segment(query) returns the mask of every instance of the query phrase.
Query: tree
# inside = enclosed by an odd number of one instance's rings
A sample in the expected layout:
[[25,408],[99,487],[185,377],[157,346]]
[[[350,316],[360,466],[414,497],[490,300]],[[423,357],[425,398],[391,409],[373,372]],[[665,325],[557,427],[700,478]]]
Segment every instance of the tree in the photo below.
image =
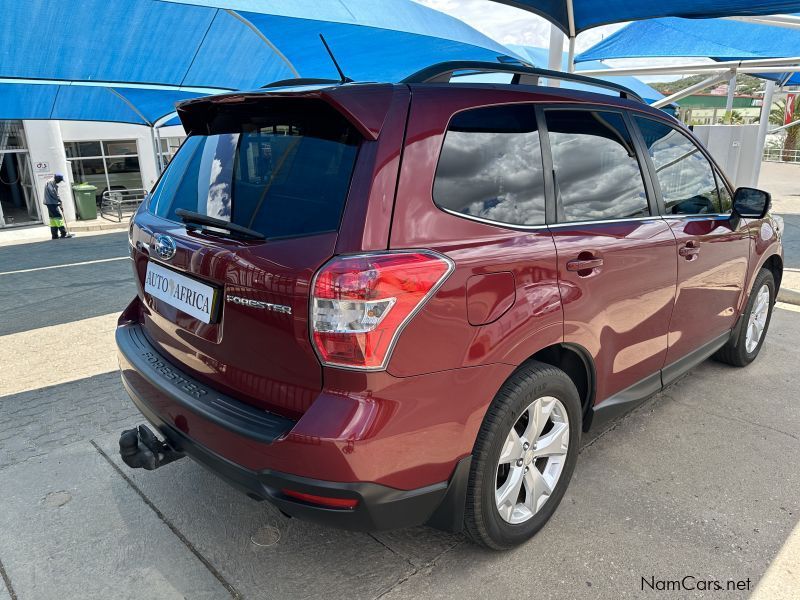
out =
[[[781,160],[787,162],[795,160],[794,151],[798,149],[798,141],[800,138],[800,123],[786,129],[786,135],[783,145],[783,152]],[[786,100],[782,99],[775,103],[770,111],[769,122],[778,126],[784,125],[786,110]],[[795,119],[800,118],[800,102],[797,95],[794,100],[795,104]]]

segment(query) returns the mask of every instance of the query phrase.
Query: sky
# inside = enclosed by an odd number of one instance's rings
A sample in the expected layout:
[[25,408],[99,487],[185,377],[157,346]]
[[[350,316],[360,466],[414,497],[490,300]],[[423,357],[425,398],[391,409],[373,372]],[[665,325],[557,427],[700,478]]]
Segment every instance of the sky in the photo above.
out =
[[[540,47],[549,47],[550,23],[546,20],[530,12],[487,0],[415,0],[419,3],[458,18],[488,36],[503,44],[515,44]],[[620,28],[623,24],[616,24],[592,29],[578,36],[576,43],[576,51],[580,52],[592,46]]]
[[[488,0],[415,0],[416,2],[458,18],[484,34],[502,44],[515,44],[549,48],[550,23],[545,19],[527,11]],[[576,38],[576,53],[582,52],[623,27],[624,23],[597,27],[582,33]],[[690,62],[684,59],[646,59],[646,64],[650,66]],[[609,66],[635,66],[643,64],[641,60],[615,60],[608,62]],[[680,77],[662,75],[657,77],[639,77],[644,81],[670,81]],[[694,58],[693,62],[704,62]],[[536,65],[544,68],[548,65]]]

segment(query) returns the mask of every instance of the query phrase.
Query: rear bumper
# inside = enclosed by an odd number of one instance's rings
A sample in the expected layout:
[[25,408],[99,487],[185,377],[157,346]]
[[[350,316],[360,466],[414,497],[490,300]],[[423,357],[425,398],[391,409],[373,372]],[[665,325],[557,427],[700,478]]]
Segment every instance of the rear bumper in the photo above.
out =
[[[116,335],[123,384],[133,401],[145,417],[175,449],[186,454],[253,498],[268,500],[288,515],[332,526],[357,530],[377,530],[409,527],[427,523],[447,530],[460,530],[467,478],[469,471],[469,457],[456,461],[448,479],[412,489],[402,489],[367,481],[342,482],[308,476],[285,468],[290,462],[282,458],[288,453],[299,461],[324,460],[333,466],[331,475],[344,472],[339,463],[354,453],[352,440],[329,440],[297,433],[297,422],[256,409],[214,391],[166,361],[150,343],[137,324],[120,324]],[[322,507],[289,497],[282,491],[287,490],[324,497],[357,500],[355,508],[339,509]],[[255,456],[249,466],[234,458],[242,452]]]

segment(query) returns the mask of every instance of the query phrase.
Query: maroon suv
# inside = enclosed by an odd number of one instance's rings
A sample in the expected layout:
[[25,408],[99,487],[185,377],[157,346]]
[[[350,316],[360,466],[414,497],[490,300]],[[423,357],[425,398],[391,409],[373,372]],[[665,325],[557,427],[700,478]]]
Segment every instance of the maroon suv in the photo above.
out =
[[[192,100],[178,107],[189,136],[131,225],[129,242],[139,294],[121,316],[117,333],[123,382],[136,405],[166,440],[162,441],[144,426],[123,433],[119,445],[127,465],[154,469],[186,454],[258,499],[267,499],[287,515],[353,529],[397,528],[423,524],[458,531],[491,548],[506,548],[530,538],[553,515],[572,475],[583,431],[629,409],[711,355],[741,367],[754,360],[764,341],[782,272],[782,246],[766,193],[745,187],[734,191],[713,160],[685,127],[624,88],[570,75],[571,79],[611,88],[615,95],[537,86],[543,72],[514,64],[457,63],[434,66],[399,84],[303,84]],[[452,83],[454,73],[503,70],[513,75],[512,84]]]

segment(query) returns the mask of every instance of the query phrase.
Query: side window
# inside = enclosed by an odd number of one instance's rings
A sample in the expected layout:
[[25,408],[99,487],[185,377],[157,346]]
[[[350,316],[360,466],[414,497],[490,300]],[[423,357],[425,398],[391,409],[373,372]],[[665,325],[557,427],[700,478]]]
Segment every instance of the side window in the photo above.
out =
[[[655,168],[656,174],[664,201],[666,213],[676,215],[709,214],[724,212],[715,176],[711,165],[697,145],[683,133],[668,125],[654,120],[640,117],[634,117],[643,136]],[[726,201],[729,208],[731,201],[729,196]]]
[[434,201],[441,208],[464,215],[512,225],[545,225],[545,200],[543,170],[539,136],[534,108],[530,105],[507,105],[468,110],[453,116],[446,134],[435,177],[433,192]]
[[621,114],[613,112],[578,110],[547,110],[545,114],[552,155],[557,201],[558,222],[571,222],[633,218],[646,216],[650,214],[643,178],[633,142]]

